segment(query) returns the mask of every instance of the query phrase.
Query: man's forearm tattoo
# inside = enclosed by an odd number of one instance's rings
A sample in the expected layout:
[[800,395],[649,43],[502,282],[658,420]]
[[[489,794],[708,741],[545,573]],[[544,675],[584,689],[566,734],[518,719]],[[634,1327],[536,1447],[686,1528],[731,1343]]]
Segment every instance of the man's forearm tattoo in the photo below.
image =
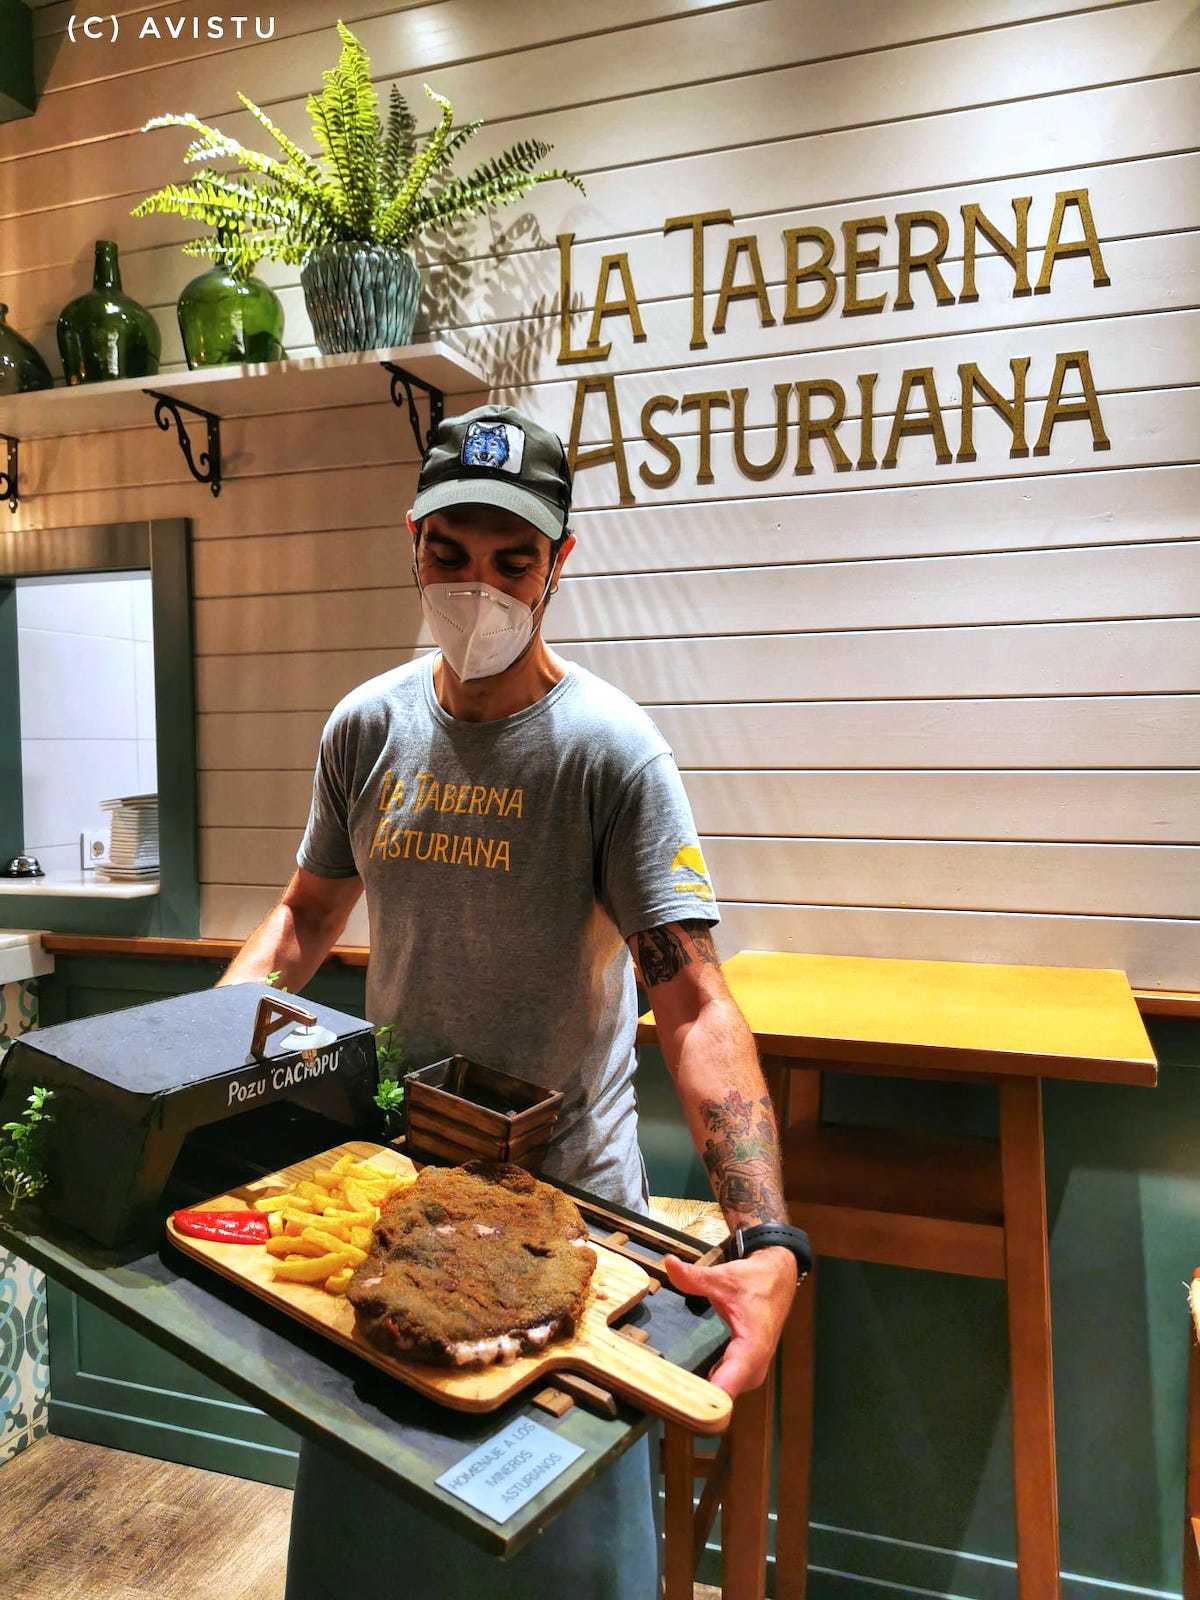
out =
[[685,968],[693,963],[719,965],[708,922],[701,920],[687,920],[639,932],[635,937],[635,957],[644,984],[648,989],[669,981]]
[[753,1102],[734,1089],[721,1100],[701,1101],[700,1112],[707,1134],[702,1154],[715,1195],[731,1228],[763,1220],[787,1221],[788,1213],[782,1190],[779,1141],[772,1102],[768,1095]]

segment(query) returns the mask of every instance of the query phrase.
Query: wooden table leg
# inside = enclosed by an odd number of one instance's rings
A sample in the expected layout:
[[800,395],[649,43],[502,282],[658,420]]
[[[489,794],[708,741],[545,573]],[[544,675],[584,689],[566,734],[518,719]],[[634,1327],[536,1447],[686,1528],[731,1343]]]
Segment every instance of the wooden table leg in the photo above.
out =
[[775,1600],[805,1600],[807,1576],[807,1550],[810,1501],[815,1352],[816,1264],[798,1290],[780,1345],[780,1444],[777,1492]]
[[1012,1409],[1014,1497],[1017,1529],[1018,1593],[1021,1600],[1057,1600],[1060,1594],[1058,1521],[1047,1229],[1041,1083],[1038,1078],[1010,1078],[999,1081],[1001,1150]]
[[[816,1267],[799,1288],[781,1340],[778,1361],[780,1372],[780,1448],[777,1481],[775,1588],[776,1600],[804,1600],[807,1584],[807,1553],[810,1498],[815,1361],[815,1317],[817,1278]],[[783,1139],[792,1128],[818,1126],[821,1114],[822,1075],[819,1069],[802,1068],[769,1058],[763,1065],[776,1073],[769,1079]],[[789,1218],[796,1226],[804,1227],[803,1207],[793,1211]]]
[[1189,1354],[1187,1407],[1186,1476],[1183,1565],[1183,1600],[1200,1600],[1200,1558],[1197,1547],[1197,1521],[1200,1517],[1200,1346],[1189,1315]]
[[772,1421],[776,1369],[774,1361],[762,1386],[736,1399],[728,1434],[730,1451],[729,1472],[722,1510],[722,1594],[725,1600],[764,1600],[766,1586]]
[[693,1554],[693,1455],[691,1434],[683,1427],[667,1421],[664,1425],[663,1454],[664,1501],[664,1600],[692,1600],[694,1575]]

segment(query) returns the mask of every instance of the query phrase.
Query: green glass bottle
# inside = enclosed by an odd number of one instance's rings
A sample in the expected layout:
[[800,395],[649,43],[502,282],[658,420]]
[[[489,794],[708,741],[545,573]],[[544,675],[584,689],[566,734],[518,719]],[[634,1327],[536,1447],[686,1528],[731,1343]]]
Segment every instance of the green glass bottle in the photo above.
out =
[[177,316],[189,369],[235,363],[278,361],[287,357],[283,345],[284,310],[281,301],[269,286],[256,277],[240,278],[219,263],[187,284],[177,302]]
[[12,394],[32,390],[51,388],[53,384],[52,374],[35,346],[6,324],[8,306],[0,302],[0,394]]
[[95,243],[95,264],[92,290],[69,303],[60,314],[57,323],[57,337],[67,384],[74,385],[117,378],[156,375],[161,351],[161,335],[155,320],[146,309],[122,292],[117,243],[100,240]]

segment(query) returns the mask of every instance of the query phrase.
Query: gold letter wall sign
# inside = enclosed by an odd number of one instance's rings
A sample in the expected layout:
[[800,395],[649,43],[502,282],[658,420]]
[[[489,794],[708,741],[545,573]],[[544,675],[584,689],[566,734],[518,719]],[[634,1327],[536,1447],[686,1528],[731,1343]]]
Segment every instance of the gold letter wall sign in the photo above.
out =
[[703,232],[705,227],[718,223],[733,225],[734,219],[731,210],[721,210],[667,218],[663,226],[664,235],[685,228],[690,228],[692,235],[692,324],[691,349],[708,348],[704,332],[704,255]]
[[[1053,360],[1052,373],[1031,376],[1032,355],[1007,357],[1007,375],[966,360],[939,377],[933,366],[912,366],[880,388],[878,371],[847,375],[790,377],[772,360],[770,397],[742,386],[684,391],[688,369],[673,365],[670,350],[646,364],[650,377],[621,383],[627,399],[674,374],[679,391],[649,394],[636,416],[640,434],[625,433],[615,373],[577,379],[568,454],[575,472],[612,464],[621,505],[633,504],[630,451],[641,483],[651,490],[725,484],[718,492],[738,493],[738,481],[763,482],[788,471],[803,476],[897,468],[904,453],[910,469],[977,462],[981,446],[993,460],[1028,457],[1032,383],[1045,393],[1032,454],[1049,455],[1056,428],[1085,423],[1095,452],[1110,449],[1088,351],[1038,353]],[[957,219],[932,209],[846,218],[834,229],[816,223],[781,228],[777,245],[756,231],[726,235],[720,281],[706,297],[705,242],[709,227],[735,228],[733,210],[715,209],[667,217],[661,232],[690,236],[690,350],[708,350],[710,337],[726,335],[730,321],[751,337],[754,357],[804,354],[783,330],[827,316],[876,316],[923,307],[936,312],[980,301],[979,280],[992,300],[1050,293],[1057,263],[1086,256],[1092,289],[1111,285],[1086,188],[1055,193],[1035,283],[1031,283],[1029,258],[1034,202],[1030,194],[1010,197],[1011,224],[996,197],[961,205]],[[600,337],[623,317],[625,345],[653,342],[655,318],[663,324],[661,268],[650,286],[648,333],[628,251],[600,255],[585,344],[574,346],[575,319],[589,310],[581,294],[572,302],[572,233],[558,235],[560,290],[559,364],[609,362],[614,345]],[[607,442],[582,448],[585,406],[589,396],[603,397]],[[720,365],[697,370],[698,379],[722,382]],[[677,432],[688,416],[696,419],[694,432]],[[957,408],[957,450],[951,446]]]

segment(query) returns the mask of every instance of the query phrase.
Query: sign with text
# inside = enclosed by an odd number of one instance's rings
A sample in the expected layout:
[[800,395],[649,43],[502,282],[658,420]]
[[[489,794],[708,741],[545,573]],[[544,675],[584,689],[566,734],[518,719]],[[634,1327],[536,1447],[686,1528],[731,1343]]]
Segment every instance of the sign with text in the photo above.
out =
[[505,1431],[490,1438],[436,1479],[437,1484],[500,1524],[508,1519],[584,1453],[581,1447],[563,1438],[528,1416],[520,1416]]
[[[832,376],[774,384],[771,397],[751,397],[747,387],[649,395],[634,426],[624,414],[614,376],[599,372],[577,380],[568,453],[574,471],[605,465],[614,466],[622,505],[636,500],[628,447],[637,439],[654,453],[636,466],[644,486],[661,490],[678,482],[686,466],[669,421],[696,414],[699,447],[689,472],[696,485],[714,483],[712,441],[717,429],[731,428],[734,463],[740,477],[759,482],[787,471],[804,478],[826,464],[839,474],[895,469],[907,440],[925,435],[937,466],[976,461],[975,408],[988,407],[1006,424],[1009,457],[1049,456],[1056,427],[1082,423],[1094,452],[1110,449],[1088,351],[1052,351],[1053,367],[1042,395],[1029,395],[1031,355],[1016,356],[1002,373],[962,361],[951,382],[924,364],[904,368],[895,395],[877,392],[878,372],[858,373],[854,392]],[[978,301],[977,266],[981,238],[1008,272],[1011,297],[1050,295],[1057,262],[1085,256],[1094,289],[1111,286],[1086,188],[1058,192],[1041,251],[1030,243],[1030,195],[1011,198],[1012,222],[987,216],[978,204],[964,204],[956,230],[949,217],[931,209],[896,214],[896,296],[880,290],[881,248],[891,226],[883,214],[845,220],[839,240],[824,226],[783,229],[783,282],[771,293],[757,233],[727,233],[737,225],[729,208],[668,217],[663,235],[677,235],[690,262],[691,350],[718,350],[732,304],[751,302],[761,330],[815,322],[824,316],[869,317],[914,309],[913,284],[920,278],[937,309]],[[605,364],[613,347],[602,336],[610,319],[625,319],[633,343],[647,341],[633,268],[627,251],[601,257],[585,342],[574,344],[573,234],[559,235],[561,316],[557,364]],[[709,237],[724,245],[724,263],[715,297],[705,261]],[[581,449],[589,400],[600,409],[599,445]]]

